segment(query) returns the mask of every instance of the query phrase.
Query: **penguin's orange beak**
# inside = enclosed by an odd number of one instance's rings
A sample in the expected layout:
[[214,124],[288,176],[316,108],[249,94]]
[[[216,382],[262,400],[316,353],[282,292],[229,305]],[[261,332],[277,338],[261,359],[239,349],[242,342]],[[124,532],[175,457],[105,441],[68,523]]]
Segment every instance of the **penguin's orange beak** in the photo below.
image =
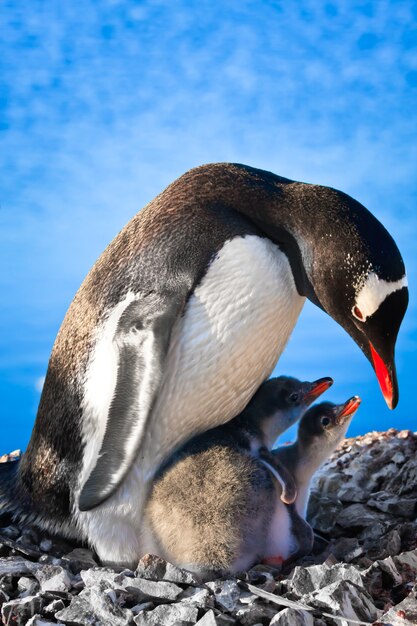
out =
[[343,418],[350,416],[358,409],[361,403],[359,396],[354,396],[347,401],[342,407],[340,412],[337,416],[337,422],[340,424],[343,420]]
[[332,378],[328,377],[324,377],[313,382],[309,391],[304,395],[304,400],[310,403],[312,402],[323,393],[330,387],[331,387],[334,382]]
[[394,409],[398,401],[398,390],[395,373],[395,369],[391,366],[391,375],[387,366],[382,358],[376,350],[371,342],[369,342],[373,365],[383,396],[389,408]]

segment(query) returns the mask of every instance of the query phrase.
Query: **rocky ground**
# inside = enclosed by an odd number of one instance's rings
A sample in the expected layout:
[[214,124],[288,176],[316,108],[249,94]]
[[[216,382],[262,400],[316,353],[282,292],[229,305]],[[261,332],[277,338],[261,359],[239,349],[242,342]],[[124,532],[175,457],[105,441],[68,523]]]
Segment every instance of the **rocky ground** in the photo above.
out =
[[311,626],[362,624],[391,624],[395,626],[417,625],[417,433],[391,430],[385,433],[373,433],[345,441],[315,478],[309,509],[310,522],[323,539],[318,539],[314,555],[307,556],[289,572],[282,572],[260,565],[236,578],[202,584],[192,575],[148,554],[140,561],[136,570],[117,571],[99,566],[93,553],[84,547],[74,546],[31,529],[23,531],[3,518],[0,530],[0,603],[2,620],[5,625],[45,626],[52,624],[95,626],[173,625],[226,626],[232,625]]

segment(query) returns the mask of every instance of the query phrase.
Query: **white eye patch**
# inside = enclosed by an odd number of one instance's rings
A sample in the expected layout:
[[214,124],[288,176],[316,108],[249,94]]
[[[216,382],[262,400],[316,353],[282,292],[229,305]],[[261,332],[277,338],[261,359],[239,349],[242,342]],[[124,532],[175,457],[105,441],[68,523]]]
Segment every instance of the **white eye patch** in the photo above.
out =
[[355,305],[352,309],[352,314],[361,321],[364,321],[379,309],[380,306],[389,295],[399,290],[408,285],[407,279],[405,275],[397,281],[391,282],[378,277],[376,273],[370,272],[367,277],[365,282],[358,291],[356,298]]

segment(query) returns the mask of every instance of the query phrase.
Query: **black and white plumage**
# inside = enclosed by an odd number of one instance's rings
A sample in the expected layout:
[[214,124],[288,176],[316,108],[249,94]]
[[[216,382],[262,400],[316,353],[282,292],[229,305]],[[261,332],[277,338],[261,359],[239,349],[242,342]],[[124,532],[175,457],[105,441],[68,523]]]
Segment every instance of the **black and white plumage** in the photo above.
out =
[[242,410],[263,381],[270,375],[296,322],[306,297],[322,308],[346,329],[373,363],[388,403],[394,407],[398,397],[394,361],[395,340],[407,305],[405,270],[399,251],[389,233],[362,205],[343,193],[330,188],[291,181],[268,172],[236,164],[212,164],[191,170],[174,182],[131,220],[94,265],[72,302],[54,344],[32,437],[12,486],[18,502],[26,502],[24,509],[39,523],[90,539],[103,559],[121,563],[140,551],[140,521],[149,483],[162,461],[190,436],[231,419]]
[[[145,508],[144,523],[147,541],[143,548],[148,552],[158,554],[168,561],[196,572],[205,577],[215,577],[248,569],[268,554],[268,534],[272,532],[271,523],[277,509],[284,513],[284,530],[289,531],[290,508],[283,504],[297,500],[297,485],[293,462],[288,469],[272,449],[278,437],[299,420],[313,401],[331,386],[333,379],[326,377],[313,382],[303,382],[285,375],[264,382],[243,411],[231,421],[192,438],[164,463],[158,472]],[[294,514],[297,538],[304,532],[306,525],[311,535],[311,528],[298,516]]]
[[[288,506],[283,504],[279,496],[282,486],[276,481],[276,494],[265,543],[266,547],[264,562],[271,564],[289,564],[312,550],[314,538],[314,533],[309,524],[305,521],[312,477],[333,452],[345,436],[350,423],[360,405],[360,397],[354,396],[339,406],[327,401],[314,406],[305,413],[299,422],[297,440],[291,445],[280,447],[273,451],[273,455],[293,476],[297,489],[297,496],[295,502]],[[270,499],[266,492],[264,497]]]

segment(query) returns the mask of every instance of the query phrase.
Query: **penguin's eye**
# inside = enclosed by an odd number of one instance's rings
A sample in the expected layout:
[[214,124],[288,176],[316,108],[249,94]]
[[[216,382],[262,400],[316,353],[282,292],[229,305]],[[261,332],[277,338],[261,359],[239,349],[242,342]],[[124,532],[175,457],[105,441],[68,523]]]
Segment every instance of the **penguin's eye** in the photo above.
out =
[[295,404],[299,399],[299,393],[293,392],[289,397],[289,402],[293,404]]
[[364,321],[364,316],[362,312],[358,306],[356,304],[352,309],[352,313],[354,317],[360,321]]
[[325,428],[329,425],[331,421],[329,417],[324,416],[324,417],[321,418],[321,423]]

